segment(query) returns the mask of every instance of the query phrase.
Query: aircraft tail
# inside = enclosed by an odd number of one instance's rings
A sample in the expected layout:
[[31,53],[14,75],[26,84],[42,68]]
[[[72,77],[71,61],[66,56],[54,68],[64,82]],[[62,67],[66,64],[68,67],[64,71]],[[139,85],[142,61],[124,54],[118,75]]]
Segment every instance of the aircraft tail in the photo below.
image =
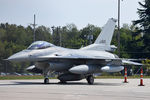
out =
[[[117,20],[113,18],[110,18],[104,27],[103,29],[102,27],[102,30],[98,37],[94,43],[95,44],[92,44],[88,46],[82,48],[80,49],[87,50],[102,50],[111,51],[111,49],[116,49],[116,47],[110,45],[111,43],[112,37],[114,32],[115,26]],[[113,47],[115,48],[112,48]]]
[[115,27],[116,19],[111,18],[111,20],[110,18],[104,27],[98,37],[94,43],[95,44],[101,44],[110,45],[111,43],[112,38]]

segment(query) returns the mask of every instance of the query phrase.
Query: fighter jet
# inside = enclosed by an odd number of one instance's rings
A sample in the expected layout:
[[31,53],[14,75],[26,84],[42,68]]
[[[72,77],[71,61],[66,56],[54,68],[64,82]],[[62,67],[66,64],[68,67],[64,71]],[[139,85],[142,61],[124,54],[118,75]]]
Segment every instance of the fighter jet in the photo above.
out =
[[49,83],[49,79],[48,78],[50,73],[55,72],[59,72],[58,79],[59,79],[61,83],[65,83],[68,81],[75,81],[83,79],[87,79],[88,84],[92,84],[94,83],[94,79],[93,75],[94,73],[109,72],[118,72],[123,70],[124,68],[123,64],[125,63],[137,65],[141,65],[139,63],[135,63],[130,61],[125,61],[120,58],[116,55],[111,52],[117,47],[110,45],[115,27],[116,19],[110,18],[102,30],[100,34],[94,43],[86,47],[85,47],[78,49],[72,49],[60,47],[45,41],[37,41],[33,43],[25,50],[19,52],[9,57],[7,60],[11,61],[20,62],[34,62],[35,64],[27,68],[28,71],[39,73],[43,73],[44,77],[44,82],[45,84]]

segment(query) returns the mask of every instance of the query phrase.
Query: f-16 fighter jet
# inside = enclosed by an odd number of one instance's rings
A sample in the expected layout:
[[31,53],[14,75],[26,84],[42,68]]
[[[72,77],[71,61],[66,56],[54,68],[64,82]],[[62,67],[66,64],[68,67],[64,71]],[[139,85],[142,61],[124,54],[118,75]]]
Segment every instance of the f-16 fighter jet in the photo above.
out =
[[25,50],[19,52],[9,57],[7,60],[17,62],[34,62],[34,65],[31,66],[26,69],[29,71],[39,73],[43,73],[44,77],[44,82],[45,84],[49,83],[49,79],[48,78],[50,73],[53,72],[58,72],[62,74],[58,75],[58,80],[59,78],[60,82],[65,83],[68,81],[75,81],[83,79],[87,79],[88,84],[92,84],[94,83],[94,79],[93,75],[94,73],[109,72],[118,72],[123,70],[124,68],[124,63],[138,65],[142,65],[139,63],[137,63],[121,59],[116,55],[112,53],[112,51],[117,48],[113,45],[111,45],[110,46],[115,27],[116,19],[110,18],[102,30],[98,37],[94,43],[88,46],[78,49],[71,49],[57,46],[53,44],[49,43],[45,41],[37,41],[33,43]]

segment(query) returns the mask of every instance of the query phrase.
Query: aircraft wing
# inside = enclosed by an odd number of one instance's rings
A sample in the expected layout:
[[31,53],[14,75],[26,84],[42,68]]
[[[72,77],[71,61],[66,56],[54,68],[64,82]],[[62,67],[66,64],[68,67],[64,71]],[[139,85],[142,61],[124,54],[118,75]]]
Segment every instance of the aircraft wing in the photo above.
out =
[[97,56],[99,55],[93,56],[94,55],[89,55],[85,54],[87,55],[80,53],[76,53],[62,52],[64,53],[60,52],[59,53],[55,53],[50,55],[42,56],[41,56],[38,58],[42,61],[52,61],[59,60],[64,61],[62,60],[70,62],[74,61],[79,63],[83,61],[88,61],[92,64],[97,64],[108,65],[106,64],[113,65],[118,65],[116,66],[121,65],[122,65],[122,60],[119,58],[115,58],[109,57],[105,55]]
[[69,60],[95,60],[107,62],[113,61],[112,62],[108,64],[115,65],[131,65],[142,66],[143,64],[136,62],[130,61],[132,60],[124,59],[116,58],[108,57],[104,55],[98,56],[89,55],[85,54],[87,55],[78,52],[78,53],[63,52],[59,52],[55,53],[52,53],[54,54],[44,56],[40,56],[39,59],[44,60],[59,59],[64,60],[62,59]]
[[123,66],[124,65],[131,65],[142,66],[144,64],[135,62],[125,59],[122,59]]

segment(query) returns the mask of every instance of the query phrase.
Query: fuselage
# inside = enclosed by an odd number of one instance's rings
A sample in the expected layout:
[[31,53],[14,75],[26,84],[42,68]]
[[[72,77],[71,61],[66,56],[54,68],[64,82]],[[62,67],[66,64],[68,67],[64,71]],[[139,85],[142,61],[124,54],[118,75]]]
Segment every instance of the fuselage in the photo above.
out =
[[101,51],[89,50],[75,49],[71,49],[55,46],[53,47],[51,47],[43,49],[27,50],[29,49],[23,50],[9,57],[8,60],[18,62],[25,62],[29,61],[33,62],[45,60],[45,59],[42,58],[42,60],[40,57],[49,55],[53,54],[61,56],[67,55],[68,53],[68,57],[70,55],[77,56],[77,57],[81,55],[82,56],[84,56],[84,58],[89,57],[89,56],[94,59],[95,57],[95,59],[99,59],[100,56],[100,58],[103,57],[106,59],[111,59],[116,58],[116,55],[113,54],[105,51]]

